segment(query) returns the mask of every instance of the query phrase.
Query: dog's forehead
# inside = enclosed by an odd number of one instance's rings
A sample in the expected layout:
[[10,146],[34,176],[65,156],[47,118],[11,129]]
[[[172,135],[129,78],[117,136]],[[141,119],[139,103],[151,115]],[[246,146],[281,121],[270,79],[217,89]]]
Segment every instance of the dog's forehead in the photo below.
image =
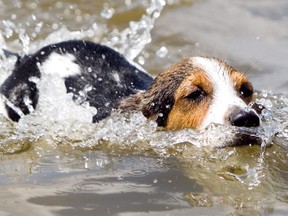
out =
[[200,69],[210,80],[212,82],[216,84],[219,83],[223,84],[223,82],[227,82],[229,83],[231,79],[230,80],[231,71],[232,73],[232,68],[230,67],[224,62],[214,58],[196,57],[192,57],[191,60],[192,65],[198,69]]
[[232,75],[234,71],[235,70],[223,61],[213,58],[198,57],[194,57],[192,58],[191,59],[191,63],[196,69],[197,67],[197,71],[201,71],[201,73],[207,77],[214,90],[214,94],[220,93],[223,94],[223,92],[231,92],[231,93],[235,91],[234,86],[235,88],[235,84],[233,80],[231,75]]

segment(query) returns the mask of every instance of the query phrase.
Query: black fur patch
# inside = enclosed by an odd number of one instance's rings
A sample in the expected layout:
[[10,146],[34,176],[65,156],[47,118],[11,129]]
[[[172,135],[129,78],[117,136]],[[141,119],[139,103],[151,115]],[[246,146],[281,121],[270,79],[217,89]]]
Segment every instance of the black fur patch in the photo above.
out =
[[[50,45],[43,48],[34,54],[19,59],[12,74],[8,77],[1,87],[0,91],[12,104],[20,109],[24,114],[28,114],[29,110],[27,106],[24,102],[25,97],[32,101],[33,108],[37,110],[37,105],[39,94],[36,84],[28,80],[32,77],[36,77],[41,79],[41,72],[37,66],[43,64],[52,53],[56,53],[61,55],[70,54],[75,55],[75,62],[81,69],[80,74],[64,78],[67,93],[73,93],[73,99],[79,103],[88,103],[97,109],[97,113],[93,118],[94,123],[108,116],[117,102],[123,98],[136,93],[140,90],[146,90],[151,84],[153,80],[151,76],[132,65],[120,54],[108,47],[90,42],[82,41],[68,41]],[[19,121],[19,116],[16,116],[14,111],[8,110],[8,114],[11,119],[15,121]],[[81,94],[88,85],[91,89],[84,99]]]

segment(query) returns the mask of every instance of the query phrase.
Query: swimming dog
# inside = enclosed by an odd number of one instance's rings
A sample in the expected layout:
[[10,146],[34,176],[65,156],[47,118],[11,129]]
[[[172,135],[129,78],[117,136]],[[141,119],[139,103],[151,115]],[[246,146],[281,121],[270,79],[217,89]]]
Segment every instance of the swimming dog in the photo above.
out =
[[[186,58],[168,68],[154,79],[141,68],[125,59],[121,54],[106,46],[86,41],[67,41],[50,45],[40,49],[37,53],[21,57],[16,55],[18,59],[12,72],[3,83],[0,90],[3,101],[3,114],[14,121],[18,121],[22,116],[30,113],[37,109],[37,104],[41,94],[37,86],[37,81],[45,74],[56,74],[63,79],[67,93],[73,95],[72,100],[80,106],[85,103],[98,109],[91,122],[97,122],[109,116],[114,108],[125,111],[134,110],[142,112],[146,118],[157,122],[158,126],[170,130],[176,130],[184,128],[203,128],[211,123],[226,124],[241,127],[256,127],[260,125],[260,118],[256,111],[247,105],[252,101],[253,91],[253,86],[243,74],[233,68],[223,61],[215,58],[199,57]],[[91,86],[84,97],[81,96],[87,85]],[[5,51],[4,55],[9,56],[14,54]]]

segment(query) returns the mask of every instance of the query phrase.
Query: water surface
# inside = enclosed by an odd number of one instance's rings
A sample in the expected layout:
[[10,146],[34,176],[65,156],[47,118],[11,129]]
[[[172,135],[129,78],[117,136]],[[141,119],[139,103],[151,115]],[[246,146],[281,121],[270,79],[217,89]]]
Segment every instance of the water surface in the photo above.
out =
[[[219,146],[236,131],[230,128],[214,125],[203,131],[186,130],[175,132],[166,132],[157,129],[156,125],[137,113],[127,118],[117,114],[96,125],[74,120],[59,121],[51,110],[26,117],[16,124],[0,116],[0,180],[1,196],[0,211],[1,215],[53,215],[235,215],[288,215],[288,159],[287,104],[288,100],[287,87],[287,49],[288,45],[287,14],[288,2],[283,0],[246,1],[210,0],[206,1],[180,0],[159,1],[155,0],[117,1],[104,0],[91,2],[87,0],[75,1],[32,1],[16,0],[8,2],[0,0],[0,32],[3,38],[0,42],[0,46],[21,53],[30,53],[47,44],[70,39],[85,39],[106,44],[113,47],[142,66],[150,73],[155,75],[170,65],[187,56],[215,56],[226,60],[237,69],[245,72],[254,84],[256,89],[255,100],[265,105],[269,110],[263,114],[263,125],[256,134],[263,140],[262,145],[251,145],[214,149],[208,146],[214,145]],[[13,62],[2,60],[0,61],[1,79],[12,70]],[[51,105],[52,110],[59,112],[59,107]],[[54,101],[62,101],[57,96]]]

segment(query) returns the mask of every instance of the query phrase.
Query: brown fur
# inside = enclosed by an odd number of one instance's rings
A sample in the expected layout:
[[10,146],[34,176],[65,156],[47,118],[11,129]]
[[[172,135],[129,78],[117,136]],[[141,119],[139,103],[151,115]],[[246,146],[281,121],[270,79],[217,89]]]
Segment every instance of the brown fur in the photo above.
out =
[[118,107],[124,110],[137,110],[142,111],[143,115],[149,119],[155,120],[159,126],[165,127],[167,122],[168,116],[173,106],[175,101],[174,94],[183,80],[189,72],[193,71],[193,66],[189,63],[191,58],[187,58],[170,67],[165,71],[161,73],[156,77],[151,86],[146,92],[141,92],[131,96],[125,99],[120,102]]
[[[140,92],[120,101],[118,108],[125,110],[137,110],[142,112],[144,116],[157,122],[158,126],[164,127],[170,130],[175,130],[185,128],[198,128],[204,120],[213,96],[213,89],[209,80],[202,70],[196,67],[192,63],[192,58],[186,58],[172,66],[157,76],[149,89],[145,92]],[[252,86],[244,75],[235,70],[224,62],[220,61],[223,66],[227,68],[237,91],[241,98],[241,88],[243,84],[247,85],[249,89],[253,90]],[[202,100],[196,101],[190,100],[187,97],[199,88],[204,91],[206,95]],[[252,96],[248,98],[242,98],[247,104],[252,100]]]
[[[192,73],[183,80],[179,87],[176,91],[174,96],[175,100],[175,103],[168,117],[166,128],[170,130],[185,128],[197,128],[200,126],[204,119],[208,110],[212,97],[213,89],[207,77],[202,75],[204,74],[200,70]],[[196,101],[192,101],[186,98],[190,94],[198,88],[200,87],[207,93],[207,97],[202,100],[198,102]]]

